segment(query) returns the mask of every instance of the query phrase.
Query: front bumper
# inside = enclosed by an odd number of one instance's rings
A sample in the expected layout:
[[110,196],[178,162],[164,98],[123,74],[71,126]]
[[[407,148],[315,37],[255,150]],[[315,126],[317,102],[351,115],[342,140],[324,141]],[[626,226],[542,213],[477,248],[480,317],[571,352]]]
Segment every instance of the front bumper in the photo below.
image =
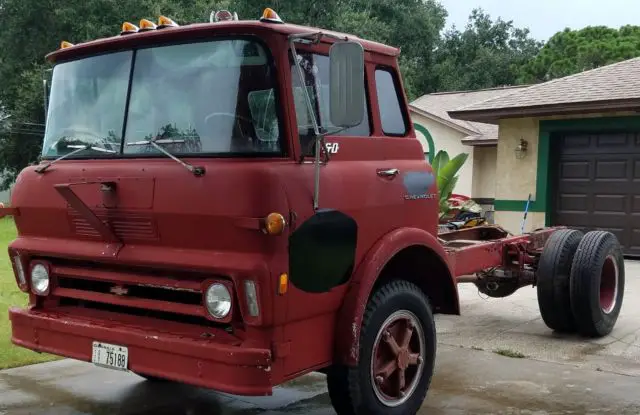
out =
[[177,323],[170,323],[144,317],[130,316],[105,311],[91,310],[75,307],[61,307],[49,310],[23,309],[13,308],[8,311],[12,325],[12,343],[33,350],[90,362],[92,354],[92,342],[99,341],[129,347],[129,370],[136,373],[160,377],[232,394],[249,396],[268,395],[272,394],[271,361],[271,352],[267,349],[243,347],[238,339],[223,330]]

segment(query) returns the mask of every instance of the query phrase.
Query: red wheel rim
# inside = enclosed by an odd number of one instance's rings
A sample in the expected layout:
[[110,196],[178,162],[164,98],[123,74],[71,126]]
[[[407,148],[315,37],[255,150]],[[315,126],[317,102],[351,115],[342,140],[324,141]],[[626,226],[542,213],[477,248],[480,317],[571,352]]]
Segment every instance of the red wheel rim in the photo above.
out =
[[399,406],[408,400],[416,389],[422,375],[425,349],[425,342],[424,333],[418,319],[413,313],[404,310],[393,313],[383,324],[377,335],[374,345],[371,364],[371,374],[375,394],[384,405],[391,407]]
[[601,273],[600,290],[599,294],[600,306],[603,312],[607,314],[611,312],[615,308],[617,300],[619,272],[617,264],[613,256],[608,256],[605,260]]

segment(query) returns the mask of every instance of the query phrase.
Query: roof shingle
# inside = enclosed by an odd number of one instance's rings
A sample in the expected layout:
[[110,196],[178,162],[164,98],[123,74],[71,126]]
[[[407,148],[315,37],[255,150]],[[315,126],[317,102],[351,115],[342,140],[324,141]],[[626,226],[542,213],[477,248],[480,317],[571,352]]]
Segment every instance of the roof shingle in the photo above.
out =
[[640,99],[640,58],[634,58],[565,77],[534,85],[527,88],[514,90],[507,94],[497,97],[488,97],[487,99],[460,106],[450,111],[454,117],[472,111],[486,111],[546,106],[564,104],[572,104],[605,101]]
[[411,108],[427,113],[445,122],[453,125],[468,135],[462,141],[468,143],[481,144],[480,140],[496,141],[498,134],[498,127],[495,125],[456,119],[450,117],[448,112],[462,106],[503,96],[512,92],[527,87],[525,86],[506,86],[495,88],[478,90],[474,91],[464,91],[444,92],[428,94],[421,97],[410,103]]

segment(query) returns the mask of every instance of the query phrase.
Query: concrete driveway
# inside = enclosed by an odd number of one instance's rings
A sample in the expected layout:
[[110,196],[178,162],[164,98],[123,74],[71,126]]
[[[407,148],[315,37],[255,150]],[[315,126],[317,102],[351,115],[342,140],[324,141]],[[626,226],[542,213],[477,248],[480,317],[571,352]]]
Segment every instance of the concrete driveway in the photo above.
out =
[[579,367],[605,371],[632,376],[640,376],[640,300],[640,262],[627,260],[625,270],[626,283],[625,292],[621,313],[615,328],[609,336],[599,339],[586,339],[576,336],[556,335],[546,327],[540,316],[537,302],[536,289],[531,287],[523,288],[511,296],[503,299],[494,299],[483,297],[472,284],[459,285],[462,317],[438,316],[437,320],[438,338],[439,343],[457,346],[487,350],[505,349],[523,354],[531,359],[568,364]]
[[[640,305],[634,300],[640,289],[640,263],[627,262],[627,284],[622,313],[616,328],[608,338],[593,340],[555,335],[545,327],[538,313],[535,289],[526,288],[507,299],[482,299],[473,286],[460,285],[463,317],[438,316],[437,321],[439,343],[436,370],[431,388],[421,414],[448,414],[640,414]],[[134,375],[97,368],[89,364],[66,360],[0,372],[0,415],[46,414],[57,415],[210,415],[275,415],[294,414],[317,415],[333,414],[322,375],[310,375],[276,389],[274,397],[262,398],[236,397],[169,383],[151,384]],[[504,354],[523,358],[505,357],[494,352],[501,350]]]

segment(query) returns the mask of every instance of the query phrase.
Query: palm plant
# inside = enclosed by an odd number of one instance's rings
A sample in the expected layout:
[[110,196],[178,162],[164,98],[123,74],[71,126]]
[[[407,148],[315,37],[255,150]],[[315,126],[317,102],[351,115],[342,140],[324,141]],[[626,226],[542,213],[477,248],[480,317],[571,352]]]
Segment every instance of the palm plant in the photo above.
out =
[[441,218],[448,213],[450,208],[448,201],[452,194],[459,177],[457,174],[466,161],[469,155],[466,153],[459,154],[450,160],[448,153],[444,150],[440,150],[433,159],[432,166],[433,171],[436,178],[439,194],[439,216]]

